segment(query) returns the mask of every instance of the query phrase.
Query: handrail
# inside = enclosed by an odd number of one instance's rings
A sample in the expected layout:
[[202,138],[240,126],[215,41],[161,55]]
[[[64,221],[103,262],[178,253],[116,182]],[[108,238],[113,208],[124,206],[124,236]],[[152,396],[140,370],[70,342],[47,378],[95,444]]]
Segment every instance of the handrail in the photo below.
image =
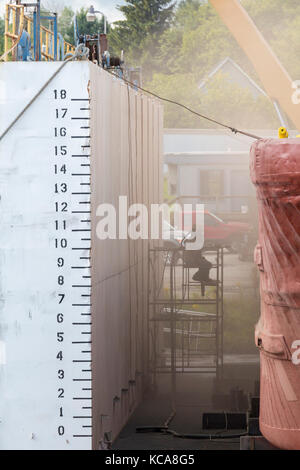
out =
[[[5,21],[5,50],[4,54],[0,57],[0,61],[7,60],[8,55],[16,48],[20,41],[23,33],[24,27],[24,6],[20,5],[16,5],[12,6],[10,5],[6,5],[6,9],[7,15]],[[9,32],[9,7],[14,7],[13,10],[16,15],[17,9],[21,10],[20,11],[20,22],[19,33],[20,34],[16,35],[15,30],[16,22],[14,22],[13,30],[13,34]],[[7,51],[8,45],[8,41],[6,40],[10,37],[12,39],[16,39],[16,40],[12,47],[8,50]]]
[[[33,18],[25,14],[24,5],[16,5],[6,4],[5,25],[5,52],[0,60],[7,60],[10,53],[15,49],[21,38],[23,31],[27,31],[31,38],[32,44],[34,41],[33,35],[34,31],[34,22]],[[40,29],[41,59],[48,61],[55,61],[55,49],[59,51],[59,38],[57,41],[57,47],[55,48],[55,37],[54,31],[42,25],[41,24]],[[66,41],[63,41],[63,57],[59,57],[62,61],[67,53],[75,53],[75,46]],[[20,25],[22,24],[22,28],[19,28],[19,34],[16,33],[17,15],[18,10],[21,12]],[[16,41],[10,49],[9,45],[9,39]],[[10,23],[10,16],[12,12],[12,23]]]

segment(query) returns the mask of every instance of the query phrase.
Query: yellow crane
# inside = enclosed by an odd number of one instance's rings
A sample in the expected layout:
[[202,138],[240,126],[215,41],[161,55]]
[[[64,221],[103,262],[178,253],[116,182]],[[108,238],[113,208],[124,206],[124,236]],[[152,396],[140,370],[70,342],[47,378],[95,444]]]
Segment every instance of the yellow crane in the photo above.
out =
[[210,0],[210,2],[216,10],[224,23],[228,28],[240,46],[251,61],[264,87],[266,92],[273,102],[278,103],[300,132],[300,107],[292,102],[292,96],[294,92],[293,81],[253,21],[238,0]]

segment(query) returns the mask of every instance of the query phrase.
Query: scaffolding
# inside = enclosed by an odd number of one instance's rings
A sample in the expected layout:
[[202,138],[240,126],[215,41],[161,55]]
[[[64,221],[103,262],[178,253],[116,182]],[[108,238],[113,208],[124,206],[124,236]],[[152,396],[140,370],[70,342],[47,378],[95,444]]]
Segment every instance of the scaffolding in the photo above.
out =
[[172,392],[176,394],[176,374],[191,374],[214,373],[217,379],[222,379],[223,361],[223,293],[224,267],[224,255],[222,247],[217,246],[205,249],[200,253],[211,261],[211,279],[197,281],[193,279],[194,273],[199,266],[197,259],[197,252],[159,247],[149,248],[148,318],[149,344],[149,369],[153,384],[156,384],[157,374],[172,374]]
[[[65,41],[58,32],[58,27],[57,14],[41,16],[40,1],[36,3],[12,4],[6,4],[5,16],[4,49],[5,49],[4,58],[5,61],[16,60],[23,60],[50,61],[63,60],[66,54],[75,52],[75,47],[71,44]],[[18,54],[17,48],[18,44],[22,50],[22,54]],[[28,8],[34,11],[25,13]],[[45,23],[41,25],[41,20]],[[48,27],[44,26],[47,22]]]

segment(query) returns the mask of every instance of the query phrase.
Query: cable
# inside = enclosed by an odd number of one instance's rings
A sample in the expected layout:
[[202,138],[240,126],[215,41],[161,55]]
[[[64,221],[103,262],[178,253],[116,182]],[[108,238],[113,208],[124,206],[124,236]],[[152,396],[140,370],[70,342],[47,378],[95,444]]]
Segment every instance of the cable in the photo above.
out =
[[246,132],[220,122],[214,119],[204,115],[194,110],[183,104],[178,102],[161,96],[144,88],[143,88],[132,82],[106,69],[104,70],[114,76],[122,80],[129,85],[153,96],[158,99],[180,107],[193,114],[208,121],[228,129],[235,134],[241,134],[259,141],[262,137],[257,136],[253,134]]
[[[133,169],[132,154],[132,150],[131,117],[131,110],[130,93],[128,87],[127,92],[128,118],[128,169],[127,180],[128,186],[129,206],[133,205]],[[132,372],[132,360],[133,326],[133,319],[132,290],[132,272],[130,267],[129,270],[129,333],[129,367],[130,379]],[[131,240],[128,236],[128,251],[129,265],[131,265],[132,252],[133,250],[133,254],[135,269],[136,271],[137,262],[135,250],[135,243],[132,251],[131,248]],[[136,292],[136,296],[139,294]]]
[[81,44],[76,48],[75,53],[64,62],[60,66],[36,94],[23,109],[11,123],[0,136],[0,142],[16,123],[25,113],[41,94],[47,87],[50,83],[60,72],[64,68],[67,63],[76,59],[79,60],[87,60],[88,49]]
[[168,430],[167,429],[166,433],[171,435],[174,437],[183,439],[212,440],[237,439],[244,436],[247,436],[247,433],[232,434],[228,433],[229,434],[221,434],[217,435],[211,434],[185,434],[177,433],[176,431]]
[[147,427],[136,427],[136,433],[141,434],[153,433],[164,434],[168,434],[176,438],[186,439],[203,440],[211,440],[218,441],[216,440],[235,439],[245,436],[249,435],[247,433],[229,434],[231,433],[219,434],[187,434],[179,433],[175,431],[171,430],[166,426],[151,426]]

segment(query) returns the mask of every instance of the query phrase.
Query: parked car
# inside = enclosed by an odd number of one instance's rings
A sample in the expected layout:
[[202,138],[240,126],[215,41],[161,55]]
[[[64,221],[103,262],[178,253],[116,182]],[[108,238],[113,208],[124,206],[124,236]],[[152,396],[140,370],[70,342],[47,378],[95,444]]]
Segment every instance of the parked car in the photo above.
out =
[[[214,245],[220,245],[232,252],[239,252],[241,248],[247,241],[252,230],[252,228],[250,224],[243,222],[226,222],[209,211],[204,211],[204,228],[205,246],[208,247]],[[185,214],[188,215],[192,215],[191,220],[191,226],[184,226],[185,231],[192,231],[196,224],[197,216],[196,210]]]

